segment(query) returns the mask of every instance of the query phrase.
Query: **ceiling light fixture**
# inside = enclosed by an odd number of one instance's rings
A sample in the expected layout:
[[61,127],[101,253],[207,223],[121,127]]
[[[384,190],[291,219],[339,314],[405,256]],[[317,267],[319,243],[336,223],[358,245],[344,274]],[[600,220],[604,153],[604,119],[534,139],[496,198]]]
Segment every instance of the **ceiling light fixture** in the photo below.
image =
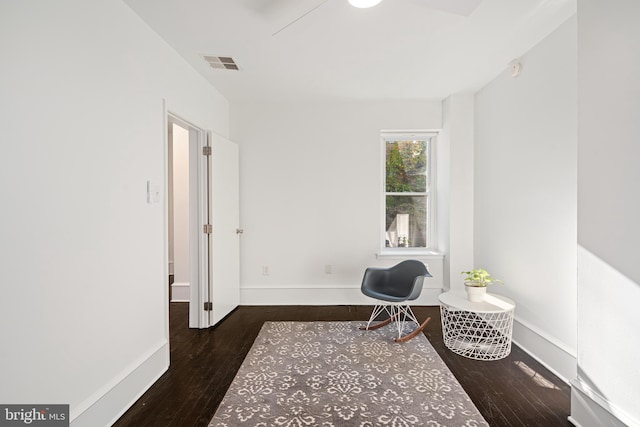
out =
[[348,0],[351,5],[358,8],[369,8],[375,6],[381,2],[381,0]]

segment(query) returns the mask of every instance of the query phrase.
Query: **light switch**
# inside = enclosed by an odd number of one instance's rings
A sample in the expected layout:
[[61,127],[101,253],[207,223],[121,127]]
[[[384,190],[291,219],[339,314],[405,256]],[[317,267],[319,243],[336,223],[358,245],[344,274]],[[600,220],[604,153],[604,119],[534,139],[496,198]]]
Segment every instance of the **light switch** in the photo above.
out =
[[154,203],[159,203],[160,201],[160,185],[155,183],[151,181],[147,181],[147,203],[151,204]]

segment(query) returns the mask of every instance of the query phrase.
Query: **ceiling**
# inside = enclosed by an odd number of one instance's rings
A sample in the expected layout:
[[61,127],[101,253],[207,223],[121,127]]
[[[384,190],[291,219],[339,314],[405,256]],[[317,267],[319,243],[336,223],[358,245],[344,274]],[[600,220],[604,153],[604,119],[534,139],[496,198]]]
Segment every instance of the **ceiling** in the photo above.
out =
[[[289,101],[393,99],[442,99],[453,93],[477,90],[508,68],[511,61],[529,50],[576,11],[576,0],[385,0],[371,9],[354,8],[344,0],[124,0],[137,14],[230,101]],[[233,58],[240,70],[212,69],[202,55],[228,56]],[[455,2],[474,10],[467,16],[432,7],[439,3],[445,8]]]

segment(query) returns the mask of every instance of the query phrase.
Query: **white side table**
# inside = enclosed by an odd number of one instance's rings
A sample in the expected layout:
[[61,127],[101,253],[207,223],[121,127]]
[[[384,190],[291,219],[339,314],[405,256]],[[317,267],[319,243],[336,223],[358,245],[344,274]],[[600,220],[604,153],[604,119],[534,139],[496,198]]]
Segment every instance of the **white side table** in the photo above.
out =
[[470,358],[480,360],[497,360],[510,355],[515,304],[511,299],[496,294],[486,294],[484,302],[470,302],[464,293],[452,292],[446,292],[439,295],[443,336],[445,346],[455,353]]

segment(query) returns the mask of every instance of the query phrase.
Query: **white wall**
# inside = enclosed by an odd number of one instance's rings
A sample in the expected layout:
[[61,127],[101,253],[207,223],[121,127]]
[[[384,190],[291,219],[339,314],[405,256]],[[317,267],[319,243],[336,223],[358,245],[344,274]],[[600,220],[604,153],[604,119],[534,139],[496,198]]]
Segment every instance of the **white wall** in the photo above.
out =
[[576,185],[577,179],[576,32],[577,24],[574,16],[521,58],[522,72],[514,79],[507,68],[493,81],[477,93],[475,109],[475,190],[474,254],[476,267],[483,267],[504,281],[505,285],[494,285],[490,291],[510,296],[517,304],[513,339],[567,381],[576,377],[576,279],[577,259],[576,248],[577,208]]
[[3,134],[3,159],[0,171],[0,251],[4,284],[0,307],[0,332],[3,342],[0,352],[1,403],[70,403],[72,426],[108,426],[168,366],[166,203],[146,204],[146,181],[151,180],[163,186],[166,181],[166,120],[163,104],[183,118],[227,136],[228,132],[228,102],[159,38],[120,0],[66,0],[33,2],[5,1],[0,3],[0,106]]
[[[375,255],[380,249],[380,238],[382,173],[380,130],[437,129],[441,127],[441,102],[427,101],[378,102],[293,103],[271,104],[233,104],[231,108],[231,136],[241,147],[241,224],[245,231],[241,244],[241,281],[242,303],[305,303],[310,304],[367,303],[359,289],[364,268],[374,265],[391,265],[399,260],[378,260]],[[431,260],[434,272],[441,277],[441,260]],[[325,274],[325,265],[331,265],[332,274]],[[263,266],[268,266],[270,275],[263,275]]]
[[572,418],[580,425],[640,426],[640,372],[638,368],[640,311],[640,274],[638,269],[640,232],[639,168],[640,146],[637,139],[640,132],[640,83],[637,78],[640,73],[640,27],[636,24],[640,12],[640,3],[634,0],[615,1],[615,6],[604,0],[579,1],[578,16],[578,252],[578,379],[573,383]]
[[474,188],[473,178],[474,128],[474,94],[454,94],[443,101],[443,128],[438,151],[438,220],[440,248],[446,255],[444,259],[444,285],[447,290],[460,290],[464,288],[462,272],[473,268],[474,260],[473,232],[474,212],[473,202]]

